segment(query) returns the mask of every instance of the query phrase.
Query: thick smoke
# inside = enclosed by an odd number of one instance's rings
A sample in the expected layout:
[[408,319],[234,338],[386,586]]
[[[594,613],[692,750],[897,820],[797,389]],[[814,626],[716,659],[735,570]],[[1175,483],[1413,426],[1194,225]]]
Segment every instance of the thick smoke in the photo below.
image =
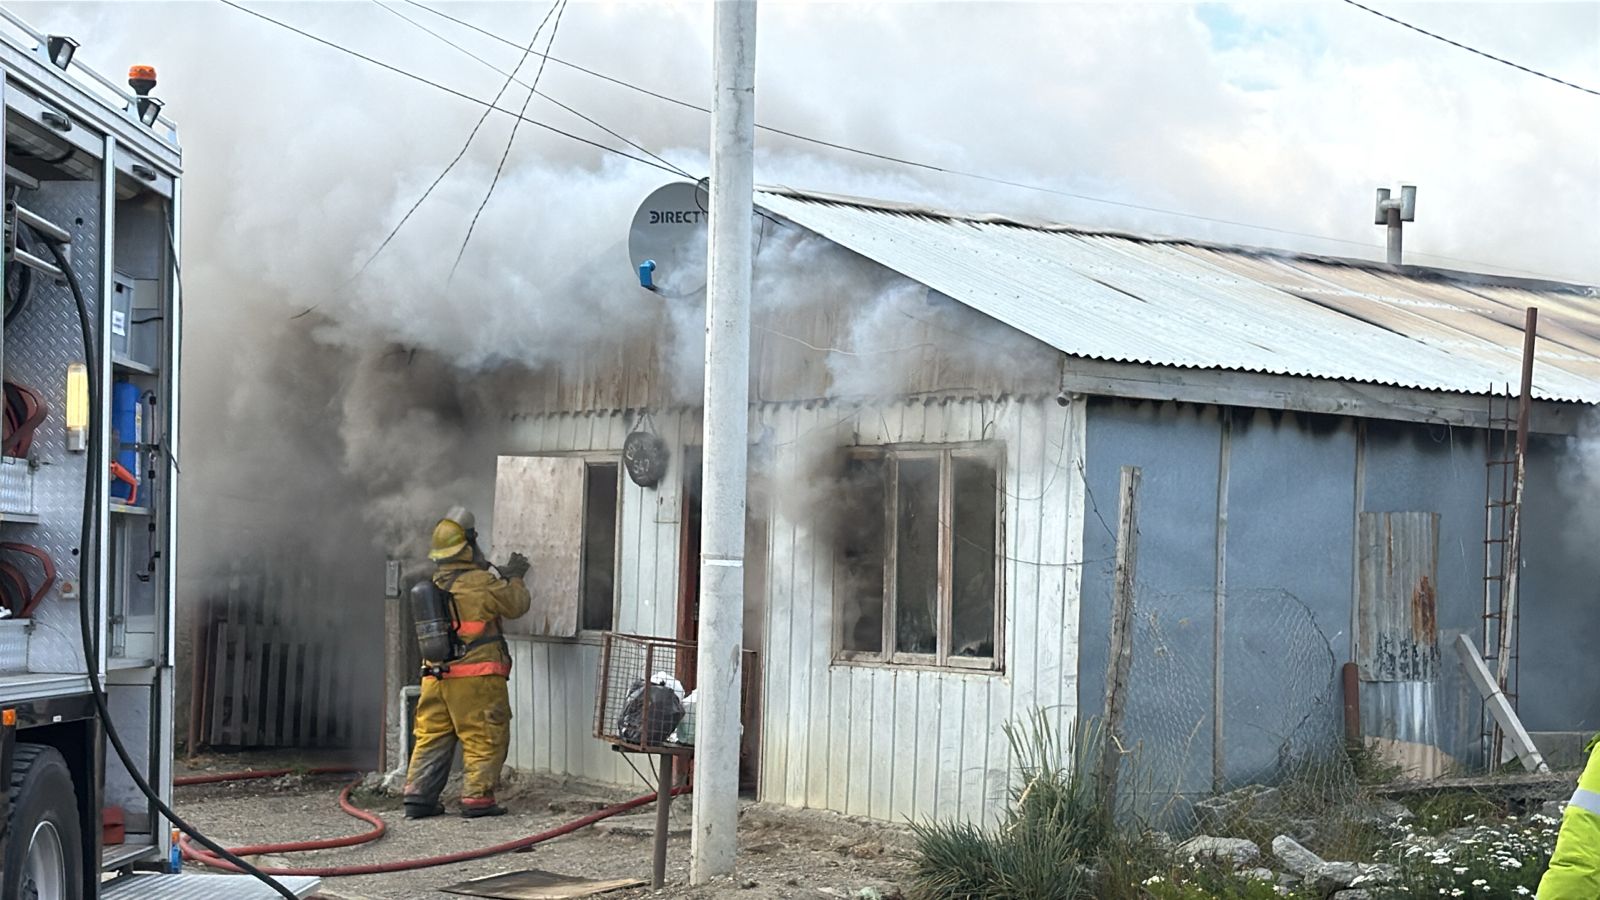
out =
[[[352,633],[372,633],[384,553],[415,554],[434,516],[456,501],[476,504],[487,526],[489,472],[502,413],[593,350],[642,335],[664,346],[665,402],[693,402],[701,392],[702,309],[642,294],[621,245],[635,206],[670,175],[524,125],[458,268],[452,269],[472,215],[495,175],[511,120],[493,115],[459,165],[370,268],[365,262],[459,147],[480,109],[215,3],[20,3],[17,10],[43,30],[79,37],[81,58],[110,73],[131,62],[154,63],[186,146],[185,239],[186,346],[182,571],[188,584],[247,559],[289,560],[314,571],[326,595],[307,602],[349,608]],[[1370,216],[1372,188],[1409,173],[1426,173],[1407,253],[1436,253],[1600,280],[1593,253],[1600,196],[1600,123],[1582,98],[1333,6],[1018,5],[925,3],[876,6],[776,3],[761,14],[760,120],[876,150],[1055,187],[1066,194],[1036,194],[845,155],[762,134],[758,181],[1128,229],[1359,255],[1380,251],[1085,202],[1067,195],[1090,194],[1379,244]],[[1033,360],[1004,330],[799,232],[764,222],[757,257],[756,316],[779,323],[757,340],[810,340],[782,329],[783,313],[854,298],[844,346],[820,350],[841,393],[888,392],[931,357]],[[709,5],[571,4],[555,53],[698,104],[709,98]],[[478,97],[492,96],[502,77],[371,3],[273,3],[264,12]],[[705,171],[706,117],[550,64],[540,87],[699,175]],[[1427,22],[1541,61],[1579,81],[1600,82],[1592,8],[1518,7],[1519,32],[1508,35],[1482,7],[1426,11]],[[544,5],[451,3],[448,10],[518,42],[530,37]],[[507,69],[518,52],[399,4],[395,7]],[[618,147],[607,135],[535,98],[529,114]],[[1538,215],[1508,214],[1505,198],[1538,198]],[[837,447],[838,434],[819,431],[803,460]]]

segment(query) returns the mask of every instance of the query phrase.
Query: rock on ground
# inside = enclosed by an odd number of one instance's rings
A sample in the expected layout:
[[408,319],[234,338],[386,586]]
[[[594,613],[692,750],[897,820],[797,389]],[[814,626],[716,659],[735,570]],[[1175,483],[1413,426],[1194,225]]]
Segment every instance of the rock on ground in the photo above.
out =
[[1271,847],[1274,856],[1291,872],[1303,878],[1313,877],[1326,863],[1322,858],[1286,835],[1280,835],[1273,839]]
[[1391,882],[1398,876],[1393,866],[1382,864],[1359,864],[1351,862],[1326,862],[1311,875],[1306,876],[1306,880],[1325,894],[1337,892],[1361,884],[1381,885]]
[[1261,854],[1260,849],[1254,842],[1244,839],[1219,837],[1200,835],[1186,841],[1178,847],[1177,855],[1216,862],[1228,862],[1236,868],[1248,866],[1259,860]]

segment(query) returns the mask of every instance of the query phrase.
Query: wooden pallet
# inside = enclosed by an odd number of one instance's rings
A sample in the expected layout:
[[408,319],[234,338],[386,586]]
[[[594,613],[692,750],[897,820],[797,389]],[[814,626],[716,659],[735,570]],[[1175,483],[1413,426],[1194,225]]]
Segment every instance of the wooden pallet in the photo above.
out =
[[320,618],[284,621],[282,599],[305,586],[263,576],[234,573],[200,609],[203,624],[196,647],[195,673],[203,680],[198,707],[190,712],[201,719],[194,732],[211,748],[320,748],[352,746],[352,726],[357,716],[354,662],[339,638],[342,624]]

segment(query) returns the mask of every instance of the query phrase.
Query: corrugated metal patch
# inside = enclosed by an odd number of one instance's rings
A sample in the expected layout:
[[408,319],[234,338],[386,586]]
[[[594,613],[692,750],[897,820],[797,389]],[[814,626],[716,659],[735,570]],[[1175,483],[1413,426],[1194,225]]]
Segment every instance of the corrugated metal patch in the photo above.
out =
[[1437,554],[1439,514],[1424,512],[1360,513],[1358,533],[1358,616],[1358,662],[1363,680],[1373,682],[1436,681],[1440,666],[1437,630]]
[[1312,377],[1475,394],[1516,378],[1521,344],[1520,322],[1527,306],[1539,305],[1541,339],[1534,394],[1541,399],[1600,403],[1600,308],[1593,288],[1560,285],[1512,286],[1460,276],[1250,251],[974,219],[775,191],[757,192],[758,205],[1076,357],[1121,362]]

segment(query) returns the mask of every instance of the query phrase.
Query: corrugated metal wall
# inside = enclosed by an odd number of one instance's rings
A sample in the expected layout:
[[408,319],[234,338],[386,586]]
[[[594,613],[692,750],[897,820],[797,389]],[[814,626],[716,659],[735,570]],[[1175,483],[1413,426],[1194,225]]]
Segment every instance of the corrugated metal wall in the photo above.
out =
[[[768,573],[762,647],[761,797],[766,801],[882,818],[983,817],[1005,793],[1011,764],[1002,725],[1043,706],[1065,727],[1076,717],[1077,571],[1081,540],[1082,406],[1039,401],[945,399],[878,406],[766,404],[758,408],[752,426],[755,478],[771,475],[761,511],[770,515],[767,546],[749,551],[765,558]],[[952,443],[995,440],[1005,446],[1005,671],[998,674],[833,664],[832,542],[806,513],[806,503],[787,496],[815,455],[843,444]],[[514,638],[512,766],[625,783],[638,779],[620,757],[591,735],[599,645],[589,642]],[[655,425],[673,448],[673,465],[659,490],[642,490],[628,481],[622,498],[618,630],[670,635],[675,630],[682,437],[699,433],[697,417],[655,415]],[[535,417],[520,421],[509,443],[517,452],[618,451],[632,420],[619,414]]]

